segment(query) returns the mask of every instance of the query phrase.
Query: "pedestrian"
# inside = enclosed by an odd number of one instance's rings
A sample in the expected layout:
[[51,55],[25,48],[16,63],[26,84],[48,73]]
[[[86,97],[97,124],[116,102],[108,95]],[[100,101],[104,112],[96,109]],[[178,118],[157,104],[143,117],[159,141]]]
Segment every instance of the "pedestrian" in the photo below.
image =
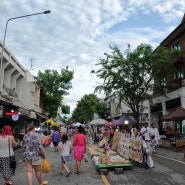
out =
[[156,149],[158,144],[158,141],[160,138],[158,129],[155,127],[155,123],[152,123],[151,126],[150,130],[151,138],[151,146],[153,150],[154,153],[156,153]]
[[145,142],[147,146],[146,150],[148,154],[151,154],[152,153],[151,140],[151,130],[148,126],[148,124],[149,123],[145,122],[143,127],[141,128],[140,133],[142,137],[144,142]]
[[60,128],[56,127],[55,126],[54,131],[52,134],[52,140],[54,147],[54,151],[57,152],[58,152],[58,147],[60,140],[60,136],[59,129]]
[[27,128],[27,132],[25,135],[24,134],[22,147],[23,151],[23,162],[25,162],[27,179],[28,185],[33,185],[33,176],[32,178],[33,173],[33,169],[34,169],[35,175],[40,185],[44,185],[48,184],[48,181],[42,181],[42,175],[41,166],[42,162],[41,155],[43,159],[46,159],[46,154],[42,144],[41,139],[38,133],[35,132],[35,128],[34,124],[29,124]]
[[73,130],[71,126],[67,129],[68,139],[70,140],[73,134]]
[[80,125],[81,126],[77,127],[77,132],[74,136],[73,146],[74,148],[74,160],[76,160],[76,174],[80,175],[80,172],[81,162],[83,159],[84,155],[86,151],[86,136],[82,133],[83,131],[83,127]]
[[142,136],[145,141],[146,142],[150,142],[151,138],[150,137],[150,127],[149,129],[148,124],[146,121],[140,131],[141,136]]
[[[12,133],[12,130],[10,126],[7,125],[3,127],[2,130],[0,137],[0,172],[2,175],[4,179],[4,185],[13,185],[12,181],[11,183],[11,178],[14,174],[15,176],[15,168],[11,168],[9,164],[10,164],[10,158],[15,159],[13,148],[13,147],[17,147],[17,142],[16,142]],[[9,157],[10,156],[12,157]]]
[[71,141],[68,140],[68,138],[67,134],[63,134],[61,141],[59,147],[60,145],[61,152],[61,156],[62,168],[62,172],[59,174],[63,175],[64,174],[64,170],[68,171],[67,172],[66,178],[67,176],[68,178],[71,172],[68,167],[66,163],[66,162],[70,160],[69,158],[69,154],[71,153],[73,147],[72,146]]

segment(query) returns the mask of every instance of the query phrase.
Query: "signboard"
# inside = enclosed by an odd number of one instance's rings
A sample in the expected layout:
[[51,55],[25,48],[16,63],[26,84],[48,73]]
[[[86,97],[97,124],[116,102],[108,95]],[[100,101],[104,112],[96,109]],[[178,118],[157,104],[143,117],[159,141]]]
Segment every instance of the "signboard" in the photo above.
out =
[[17,113],[16,115],[12,115],[12,119],[13,121],[17,121],[19,119],[19,115]]
[[6,112],[5,115],[9,116],[16,115],[18,114],[15,112]]

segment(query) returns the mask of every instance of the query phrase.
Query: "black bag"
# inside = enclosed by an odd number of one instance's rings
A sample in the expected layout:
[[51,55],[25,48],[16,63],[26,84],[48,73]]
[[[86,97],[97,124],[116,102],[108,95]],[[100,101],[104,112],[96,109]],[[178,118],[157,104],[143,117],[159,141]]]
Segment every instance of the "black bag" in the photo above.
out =
[[16,169],[17,161],[15,160],[15,156],[13,155],[14,156],[10,156],[10,141],[8,137],[9,149],[9,164],[10,168],[15,169]]
[[16,169],[17,161],[16,161],[14,156],[10,156],[9,159],[9,164],[10,168],[15,169]]
[[155,137],[155,135],[153,135],[152,134],[151,139],[154,139]]

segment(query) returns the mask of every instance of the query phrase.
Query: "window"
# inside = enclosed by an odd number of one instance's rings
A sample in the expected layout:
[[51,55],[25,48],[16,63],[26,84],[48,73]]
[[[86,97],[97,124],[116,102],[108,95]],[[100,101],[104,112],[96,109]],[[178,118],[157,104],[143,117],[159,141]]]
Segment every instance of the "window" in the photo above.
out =
[[181,50],[180,44],[179,41],[175,43],[172,47],[174,50]]
[[162,79],[160,85],[161,83],[161,86],[165,87],[166,85],[166,79],[164,78]]
[[180,79],[184,78],[184,73],[182,67],[181,67],[177,68],[177,69],[175,73],[175,79]]

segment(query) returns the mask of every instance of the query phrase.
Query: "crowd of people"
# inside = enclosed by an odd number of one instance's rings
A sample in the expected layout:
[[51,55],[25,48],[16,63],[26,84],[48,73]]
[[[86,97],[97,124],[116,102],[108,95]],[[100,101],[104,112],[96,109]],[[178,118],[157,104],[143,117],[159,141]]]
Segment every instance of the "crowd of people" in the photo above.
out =
[[[54,129],[50,131],[50,136],[52,139],[52,144],[55,152],[61,152],[61,170],[60,174],[63,175],[66,173],[66,177],[69,177],[71,173],[70,168],[68,167],[66,162],[70,160],[70,155],[73,151],[73,156],[76,163],[76,174],[80,175],[81,166],[81,162],[86,155],[86,144],[88,140],[92,140],[94,144],[100,141],[106,137],[109,142],[110,147],[115,132],[129,133],[131,137],[141,137],[144,142],[150,143],[154,154],[156,150],[158,144],[158,140],[160,139],[158,130],[153,122],[150,128],[146,122],[140,129],[135,127],[134,124],[131,129],[126,129],[121,126],[108,126],[104,125],[97,127],[90,126],[88,127],[81,126],[77,127],[68,126],[61,127],[54,127]],[[33,184],[32,176],[34,171],[37,180],[40,185],[48,184],[48,182],[42,180],[42,173],[41,169],[42,159],[46,159],[46,153],[43,146],[41,134],[36,131],[34,124],[30,123],[27,127],[27,132],[22,136],[21,134],[21,143],[23,154],[23,162],[25,162],[27,181],[29,185]],[[15,158],[14,153],[13,147],[16,147],[18,144],[15,140],[11,126],[4,126],[1,133],[0,138],[0,172],[4,179],[4,185],[12,185],[11,178],[15,173],[15,169],[11,168],[9,164],[11,158]]]

